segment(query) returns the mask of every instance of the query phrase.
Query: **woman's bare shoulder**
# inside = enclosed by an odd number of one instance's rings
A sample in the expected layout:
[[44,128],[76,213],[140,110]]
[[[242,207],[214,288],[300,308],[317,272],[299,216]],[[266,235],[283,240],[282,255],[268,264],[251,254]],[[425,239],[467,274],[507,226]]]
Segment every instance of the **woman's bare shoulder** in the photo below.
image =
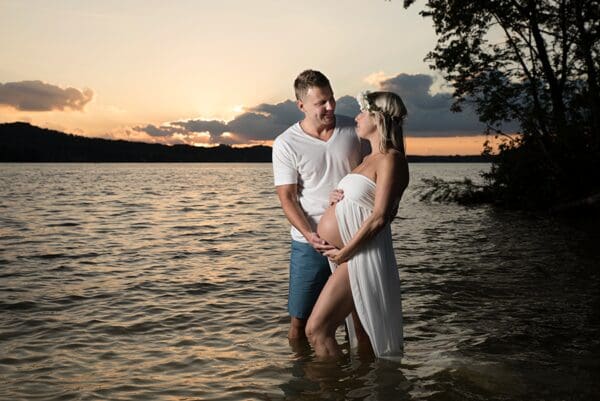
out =
[[407,160],[405,154],[395,149],[390,149],[384,156],[381,161],[381,168],[385,169],[395,177],[394,179],[399,183],[401,187],[405,188],[408,184],[409,177]]
[[406,156],[401,152],[395,149],[389,149],[383,156],[381,162],[386,165],[389,166],[398,166],[403,164],[406,163]]

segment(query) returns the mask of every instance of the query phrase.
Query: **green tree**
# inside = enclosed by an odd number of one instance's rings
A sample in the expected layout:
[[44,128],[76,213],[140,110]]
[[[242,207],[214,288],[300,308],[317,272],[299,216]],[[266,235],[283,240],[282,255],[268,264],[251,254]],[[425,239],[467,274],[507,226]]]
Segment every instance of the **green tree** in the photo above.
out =
[[[421,15],[432,18],[438,38],[437,46],[426,57],[433,68],[440,71],[454,88],[453,110],[459,111],[465,103],[473,103],[481,121],[487,124],[486,134],[504,137],[504,141],[488,175],[488,185],[494,200],[507,206],[522,208],[543,208],[593,195],[600,190],[600,2],[596,0],[511,0],[483,0],[469,1],[447,0],[427,0]],[[502,131],[502,123],[513,120],[521,127],[516,137]],[[404,0],[404,6],[409,7],[416,0]],[[483,152],[491,152],[488,144]]]

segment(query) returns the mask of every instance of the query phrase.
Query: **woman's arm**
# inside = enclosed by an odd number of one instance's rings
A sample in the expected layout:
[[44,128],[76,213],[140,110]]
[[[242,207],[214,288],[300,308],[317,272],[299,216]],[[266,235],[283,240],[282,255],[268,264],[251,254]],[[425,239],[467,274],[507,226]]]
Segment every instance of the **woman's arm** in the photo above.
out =
[[375,192],[375,198],[373,212],[363,223],[360,228],[346,245],[340,250],[335,249],[324,253],[327,256],[334,262],[338,264],[343,263],[351,258],[361,247],[378,233],[387,224],[391,222],[394,216],[394,212],[397,211],[396,205],[408,183],[408,167],[406,161],[405,156],[398,152],[394,151],[389,151],[379,162],[376,169],[376,174],[377,182]]

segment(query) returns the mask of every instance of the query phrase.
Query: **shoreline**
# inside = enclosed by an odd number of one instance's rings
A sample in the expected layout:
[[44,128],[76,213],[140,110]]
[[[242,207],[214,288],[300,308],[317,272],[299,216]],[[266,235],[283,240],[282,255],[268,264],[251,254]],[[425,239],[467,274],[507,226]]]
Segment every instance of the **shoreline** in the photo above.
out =
[[[106,160],[52,160],[46,161],[42,160],[20,161],[0,161],[0,164],[156,164],[160,163],[169,164],[269,164],[273,162],[269,161],[220,161],[216,160],[206,161],[177,161],[167,160],[163,161],[159,160],[146,161],[132,160],[122,160],[118,161]],[[453,160],[453,156],[443,156],[437,157],[412,159],[412,157],[408,156],[408,163],[411,164],[431,163],[436,164],[438,163],[443,164],[490,164],[491,160],[484,160],[472,159],[468,157],[460,156]]]
[[[261,145],[247,147],[235,147],[223,144],[213,147],[196,147],[188,145],[167,145],[84,137],[38,127],[25,123],[12,123],[8,124],[0,124],[0,163],[158,163],[271,163],[272,147]],[[478,155],[407,155],[408,163],[489,163],[494,159],[490,156]]]

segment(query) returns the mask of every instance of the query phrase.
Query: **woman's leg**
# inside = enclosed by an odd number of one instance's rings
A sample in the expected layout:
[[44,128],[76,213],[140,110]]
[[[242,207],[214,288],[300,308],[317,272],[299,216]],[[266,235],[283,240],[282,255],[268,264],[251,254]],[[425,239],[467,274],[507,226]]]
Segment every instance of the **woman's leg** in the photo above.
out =
[[352,312],[352,316],[354,325],[355,333],[358,343],[359,352],[374,353],[371,345],[370,339],[365,331],[359,318],[355,308]]
[[338,266],[327,282],[320,295],[312,311],[307,323],[306,330],[306,334],[315,351],[316,355],[326,357],[337,356],[341,356],[341,350],[335,339],[335,333],[337,328],[354,309],[348,271],[348,265],[345,263]]
[[370,340],[366,332],[363,327],[361,322],[358,316],[357,310],[353,308],[352,315],[355,331],[356,336],[359,343],[369,343],[370,345]]

